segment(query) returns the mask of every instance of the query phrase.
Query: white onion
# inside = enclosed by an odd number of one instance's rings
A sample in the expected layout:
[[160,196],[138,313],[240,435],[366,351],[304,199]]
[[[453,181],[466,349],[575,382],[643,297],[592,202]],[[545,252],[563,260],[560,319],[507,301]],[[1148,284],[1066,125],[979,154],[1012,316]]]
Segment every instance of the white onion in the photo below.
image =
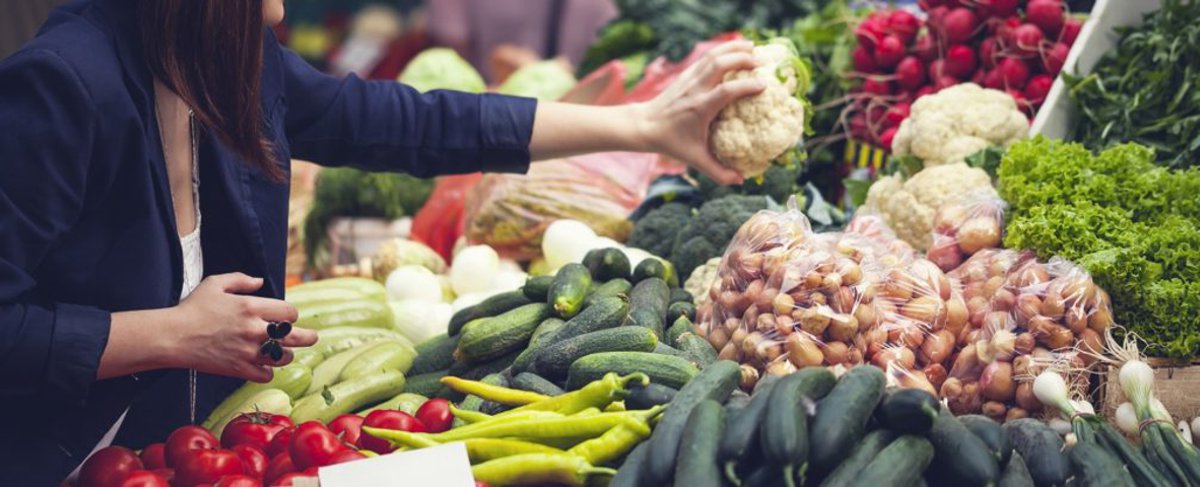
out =
[[492,280],[499,268],[499,257],[495,250],[486,245],[478,245],[465,248],[455,257],[450,272],[450,279],[453,290],[458,295],[487,291],[490,287]]
[[463,309],[476,304],[491,296],[492,294],[488,292],[478,292],[458,295],[451,305],[452,305],[452,311],[457,312]]
[[1140,418],[1147,419],[1150,414],[1148,410],[1151,390],[1153,385],[1154,375],[1153,370],[1145,363],[1139,360],[1130,360],[1121,367],[1119,374],[1119,381],[1126,395],[1134,406]]
[[1192,431],[1188,422],[1182,420],[1178,422],[1177,428],[1180,434],[1183,438],[1188,444],[1193,444],[1193,438]]
[[557,220],[548,226],[542,238],[542,248],[544,256],[550,268],[556,269],[568,263],[581,261],[584,255],[590,250],[597,237],[594,231],[584,223],[573,220]]
[[519,271],[501,270],[493,278],[490,284],[489,291],[496,292],[501,292],[514,291],[521,288],[525,283],[528,278],[527,274]]
[[1133,406],[1130,402],[1124,402],[1117,407],[1114,416],[1115,422],[1120,429],[1126,434],[1132,436],[1138,436],[1140,432],[1139,429],[1139,422]]
[[441,302],[443,297],[441,282],[433,272],[422,266],[416,265],[406,265],[393,270],[387,277],[385,285],[389,298],[398,301],[413,299],[434,303]]
[[1033,385],[1033,391],[1036,398],[1043,404],[1054,407],[1065,415],[1070,416],[1076,413],[1069,399],[1066,383],[1062,376],[1056,372],[1050,371],[1045,371],[1037,376]]
[[413,343],[418,343],[441,333],[445,333],[452,313],[450,304],[413,299],[389,302],[393,315],[393,327]]
[[1090,402],[1083,400],[1071,400],[1070,402],[1076,411],[1077,414],[1095,414],[1095,410],[1093,406]]

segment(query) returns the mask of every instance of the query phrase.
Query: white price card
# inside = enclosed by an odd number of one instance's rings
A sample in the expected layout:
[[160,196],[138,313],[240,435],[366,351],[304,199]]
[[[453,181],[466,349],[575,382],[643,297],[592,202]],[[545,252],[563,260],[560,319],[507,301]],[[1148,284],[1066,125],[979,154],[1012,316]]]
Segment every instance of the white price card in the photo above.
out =
[[405,452],[401,452],[320,468],[319,473],[320,487],[407,487],[416,486],[471,487],[475,485],[465,445],[460,442]]

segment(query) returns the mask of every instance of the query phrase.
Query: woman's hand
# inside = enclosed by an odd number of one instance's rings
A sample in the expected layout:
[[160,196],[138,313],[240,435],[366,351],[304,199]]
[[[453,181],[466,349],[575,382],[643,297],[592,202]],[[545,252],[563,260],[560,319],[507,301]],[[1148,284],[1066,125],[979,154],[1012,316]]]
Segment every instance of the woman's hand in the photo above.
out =
[[711,124],[722,109],[737,99],[761,92],[765,87],[759,80],[751,78],[723,82],[725,74],[731,71],[753,69],[758,65],[751,53],[754,45],[748,41],[730,41],[713,48],[686,70],[664,91],[652,100],[639,106],[641,126],[640,130],[651,150],[688,164],[721,184],[736,184],[742,181],[741,175],[721,164],[713,155],[708,143]]
[[[282,359],[278,363],[260,354],[260,347],[267,339],[267,323],[271,321],[295,322],[298,317],[297,309],[285,301],[245,295],[261,288],[264,280],[237,273],[209,276],[188,297],[172,310],[170,333],[174,340],[170,347],[171,367],[192,368],[205,373],[237,377],[256,382],[267,382],[274,376],[271,367],[285,365],[293,359],[293,352],[287,348]],[[292,332],[281,341],[284,347],[307,347],[317,342],[317,333],[312,330],[293,328]]]

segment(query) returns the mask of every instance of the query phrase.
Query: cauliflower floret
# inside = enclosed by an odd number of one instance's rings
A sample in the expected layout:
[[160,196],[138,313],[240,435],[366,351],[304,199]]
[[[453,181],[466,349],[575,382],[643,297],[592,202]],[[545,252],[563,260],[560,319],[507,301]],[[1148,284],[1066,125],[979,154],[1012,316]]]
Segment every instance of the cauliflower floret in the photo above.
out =
[[800,62],[794,46],[788,40],[774,40],[767,44],[753,48],[753,56],[762,63],[757,69],[731,72],[725,75],[725,81],[755,77],[761,80],[766,87],[761,93],[735,101],[722,110],[713,123],[712,130],[711,147],[716,157],[726,165],[737,170],[745,177],[755,177],[763,174],[774,160],[796,145],[804,134],[806,110],[805,103],[796,96],[807,91],[811,77],[806,64]]
[[922,97],[912,105],[910,116],[902,122],[892,144],[893,153],[897,155],[911,154],[922,160],[926,167],[962,162],[966,157],[991,145],[1007,146],[1028,136],[1028,120],[1019,110],[1012,97],[1001,91],[982,88],[972,83],[964,83],[950,87],[935,94]]
[[935,215],[942,206],[959,201],[970,193],[998,197],[986,172],[980,169],[970,167],[961,162],[946,165],[927,167],[903,182],[895,175],[881,178],[870,187],[864,208],[877,213],[895,232],[899,238],[923,252],[932,242],[931,232]]

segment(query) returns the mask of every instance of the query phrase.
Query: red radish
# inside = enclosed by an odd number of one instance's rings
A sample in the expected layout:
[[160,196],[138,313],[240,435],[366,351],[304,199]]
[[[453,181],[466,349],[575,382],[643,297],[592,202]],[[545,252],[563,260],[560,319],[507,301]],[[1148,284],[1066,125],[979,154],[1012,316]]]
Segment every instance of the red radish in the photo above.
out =
[[1013,46],[1016,42],[1014,35],[1016,28],[1022,24],[1022,23],[1019,17],[1013,16],[995,24],[996,25],[994,34],[1004,46]]
[[931,80],[936,80],[939,78],[948,74],[944,67],[945,63],[945,59],[937,59],[928,65],[928,78]]
[[1041,61],[1042,67],[1047,74],[1056,75],[1060,72],[1066,61],[1067,56],[1069,55],[1070,49],[1066,44],[1060,43],[1056,43],[1048,49],[1042,54]]
[[944,39],[943,31],[944,19],[951,9],[943,5],[926,10],[927,16],[926,23],[929,33],[937,39]]
[[890,127],[897,127],[903,120],[909,116],[911,109],[911,105],[908,103],[901,102],[893,105],[885,112],[885,126]]
[[913,14],[905,10],[898,9],[891,12],[886,18],[885,25],[887,32],[900,38],[904,44],[910,43],[915,37],[921,26],[920,20]]
[[884,124],[888,108],[881,104],[871,104],[867,110],[867,120],[868,126],[873,128]]
[[943,37],[949,44],[958,44],[965,43],[971,39],[979,28],[979,19],[977,14],[973,10],[963,7],[958,7],[948,12],[942,20],[941,24]]
[[1045,99],[1053,83],[1053,76],[1043,74],[1032,77],[1028,82],[1023,93],[1028,100],[1035,104],[1041,104]]
[[923,85],[926,79],[925,65],[917,57],[909,55],[902,59],[896,66],[895,70],[897,83],[903,88],[907,90],[914,90]]
[[873,57],[869,50],[860,44],[852,52],[852,57],[855,70],[862,73],[875,73],[878,69]]
[[883,132],[880,137],[880,144],[885,150],[891,151],[893,141],[896,134],[898,130],[898,127],[890,127]]
[[1029,76],[1030,72],[1027,64],[1019,58],[1005,58],[999,64],[996,71],[999,71],[1004,87],[1010,89],[1019,89],[1023,88]]
[[1009,89],[1004,91],[1011,96],[1014,100],[1018,108],[1024,110],[1031,108],[1031,104],[1025,96],[1023,92],[1019,90]]
[[965,79],[969,77],[976,67],[975,51],[970,47],[963,45],[956,45],[950,47],[947,52],[944,65],[945,73],[960,79]]
[[1013,46],[1016,51],[1023,55],[1033,55],[1039,52],[1040,47],[1044,39],[1043,31],[1035,25],[1026,23],[1019,26],[1014,29],[1013,34],[1014,42]]
[[913,47],[914,54],[922,61],[926,63],[932,62],[936,58],[938,53],[936,44],[932,36],[925,34],[927,35],[922,35],[917,38]]
[[1004,86],[1004,81],[1001,69],[996,68],[989,71],[984,75],[983,86],[992,89],[1002,89]]
[[863,90],[864,92],[882,96],[886,96],[892,94],[892,89],[890,81],[872,78],[868,78],[863,84]]
[[960,80],[951,76],[942,76],[936,80],[935,84],[935,88],[939,91],[946,88],[959,84]]
[[1083,25],[1081,21],[1072,18],[1066,20],[1060,35],[1059,42],[1063,43],[1069,46],[1073,45]]
[[933,8],[942,6],[944,2],[941,0],[918,0],[917,3],[920,9],[927,12]]
[[973,74],[970,80],[971,82],[981,86],[985,86],[985,79],[988,72],[985,68],[980,68]]
[[869,48],[873,48],[876,44],[884,35],[884,28],[882,20],[875,16],[870,16],[861,22],[855,30],[855,35],[859,45]]
[[1014,14],[1018,7],[1018,0],[977,0],[976,5],[981,14],[990,17],[1006,17]]
[[936,92],[936,90],[933,86],[927,85],[915,91],[913,98],[913,103],[917,100],[926,95],[932,94]]
[[1045,33],[1047,37],[1053,38],[1057,37],[1064,24],[1064,9],[1061,0],[1030,0],[1025,10],[1027,21],[1037,26]]
[[878,43],[875,48],[874,57],[875,64],[880,68],[885,69],[889,69],[895,66],[905,55],[905,44],[897,35],[885,35]]
[[850,132],[852,137],[859,140],[864,140],[868,139],[868,127],[865,114],[859,113],[851,118],[848,123]]
[[979,51],[980,63],[986,68],[991,69],[995,67],[997,60],[996,54],[998,49],[998,42],[996,37],[987,37],[979,44]]

